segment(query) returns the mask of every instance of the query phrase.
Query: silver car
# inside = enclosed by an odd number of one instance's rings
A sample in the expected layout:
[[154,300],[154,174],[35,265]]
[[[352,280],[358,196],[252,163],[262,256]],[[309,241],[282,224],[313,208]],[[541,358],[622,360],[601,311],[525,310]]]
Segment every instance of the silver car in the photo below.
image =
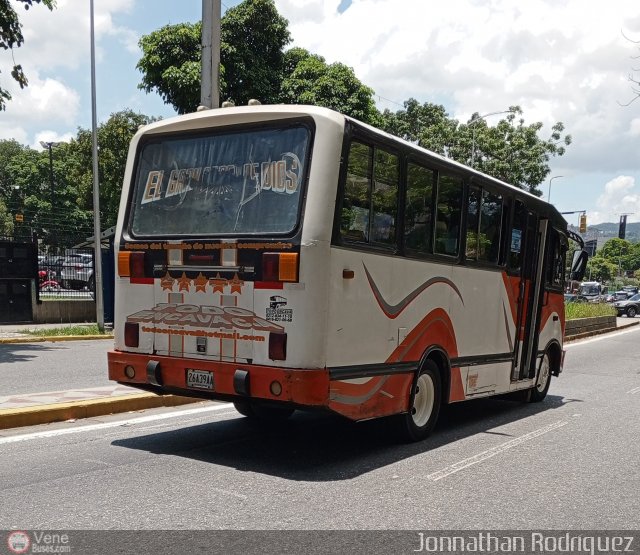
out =
[[76,253],[66,256],[63,263],[61,273],[62,287],[69,289],[87,289],[93,291],[94,287],[93,257],[89,254]]

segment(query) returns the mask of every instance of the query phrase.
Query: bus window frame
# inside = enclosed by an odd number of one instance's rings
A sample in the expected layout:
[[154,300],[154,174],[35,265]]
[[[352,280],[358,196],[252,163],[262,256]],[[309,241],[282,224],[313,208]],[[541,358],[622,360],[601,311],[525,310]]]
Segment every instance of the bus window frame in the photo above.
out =
[[[297,237],[301,232],[305,213],[310,171],[312,164],[316,133],[315,121],[309,115],[289,118],[269,120],[261,122],[254,122],[185,130],[143,134],[136,145],[135,160],[132,170],[130,179],[122,233],[124,239],[131,241],[198,240],[207,239],[218,239],[267,237],[280,239]],[[301,190],[301,196],[296,217],[296,224],[290,232],[268,233],[198,234],[181,234],[169,233],[153,235],[134,234],[132,230],[132,213],[134,206],[140,159],[141,152],[147,145],[176,138],[200,138],[212,136],[212,131],[218,134],[239,134],[256,130],[260,131],[269,129],[280,130],[301,125],[309,130],[309,139],[306,156],[306,166],[300,182]]]
[[[341,155],[338,185],[336,189],[336,197],[331,245],[357,250],[389,255],[401,255],[400,243],[402,232],[399,222],[404,222],[404,208],[403,204],[405,195],[406,163],[406,156],[404,151],[398,148],[397,144],[392,141],[381,140],[379,135],[367,133],[366,130],[346,122]],[[353,141],[372,148],[372,169],[371,179],[375,181],[375,155],[378,148],[397,157],[398,163],[397,205],[394,243],[388,245],[367,241],[348,240],[342,236],[341,227],[342,210],[349,165],[349,156]],[[372,205],[371,197],[368,204]]]
[[[463,235],[464,245],[463,262],[465,266],[475,267],[488,270],[495,269],[501,271],[505,268],[507,260],[505,249],[509,246],[505,241],[506,236],[509,235],[511,222],[509,211],[511,210],[512,196],[508,190],[501,190],[486,180],[478,179],[473,176],[466,184],[465,190],[464,211],[464,231]],[[502,207],[500,225],[500,235],[497,260],[493,262],[477,258],[467,258],[466,254],[467,242],[468,220],[468,210],[470,190],[471,186],[480,189],[480,197],[481,201],[478,207],[478,213],[477,232],[480,228],[481,222],[482,201],[485,191],[501,197],[502,201]],[[508,223],[505,227],[505,212],[507,212]]]

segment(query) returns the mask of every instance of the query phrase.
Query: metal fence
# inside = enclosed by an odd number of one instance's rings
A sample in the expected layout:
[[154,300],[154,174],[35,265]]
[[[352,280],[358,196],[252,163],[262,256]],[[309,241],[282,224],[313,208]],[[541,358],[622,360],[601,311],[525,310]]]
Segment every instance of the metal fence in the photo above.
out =
[[37,284],[40,300],[55,299],[95,299],[94,257],[93,249],[76,249],[55,247],[38,244],[38,277]]

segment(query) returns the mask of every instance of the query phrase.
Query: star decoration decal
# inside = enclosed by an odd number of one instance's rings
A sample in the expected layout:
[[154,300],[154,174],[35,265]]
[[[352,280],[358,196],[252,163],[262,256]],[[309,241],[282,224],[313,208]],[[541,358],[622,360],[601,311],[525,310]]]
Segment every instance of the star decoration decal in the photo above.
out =
[[230,294],[236,293],[241,294],[242,292],[242,286],[244,285],[244,281],[240,280],[237,273],[236,272],[233,279],[228,282],[231,287]]
[[209,279],[209,283],[213,288],[213,293],[219,292],[222,293],[224,292],[224,288],[227,284],[227,280],[221,277],[219,273],[218,273],[215,278]]
[[208,282],[207,278],[200,272],[196,279],[193,282],[195,286],[196,292],[206,292],[206,286]]
[[190,287],[191,280],[190,279],[186,277],[186,273],[184,271],[182,275],[178,280],[179,287],[178,288],[179,291],[189,291]]
[[161,278],[161,286],[163,291],[166,290],[172,291],[175,280],[170,276],[169,272],[167,272],[164,277]]

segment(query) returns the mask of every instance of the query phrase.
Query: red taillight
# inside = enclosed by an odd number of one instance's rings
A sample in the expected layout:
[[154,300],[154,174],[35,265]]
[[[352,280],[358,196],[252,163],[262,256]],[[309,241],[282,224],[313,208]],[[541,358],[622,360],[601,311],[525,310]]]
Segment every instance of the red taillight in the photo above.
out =
[[121,277],[129,277],[140,278],[145,277],[145,253],[143,252],[120,251],[117,258],[118,270],[118,275]]
[[286,360],[287,333],[278,332],[269,332],[269,344],[268,348],[269,352],[269,358],[272,360]]
[[126,322],[124,329],[124,335],[125,345],[128,347],[139,347],[139,324],[132,322]]
[[298,280],[298,253],[263,253],[262,263],[263,281],[272,282],[294,282]]
[[145,277],[145,252],[132,252],[130,259],[130,273],[131,277],[138,278]]
[[279,253],[264,253],[262,259],[263,281],[271,281],[273,282],[278,281],[279,265]]

